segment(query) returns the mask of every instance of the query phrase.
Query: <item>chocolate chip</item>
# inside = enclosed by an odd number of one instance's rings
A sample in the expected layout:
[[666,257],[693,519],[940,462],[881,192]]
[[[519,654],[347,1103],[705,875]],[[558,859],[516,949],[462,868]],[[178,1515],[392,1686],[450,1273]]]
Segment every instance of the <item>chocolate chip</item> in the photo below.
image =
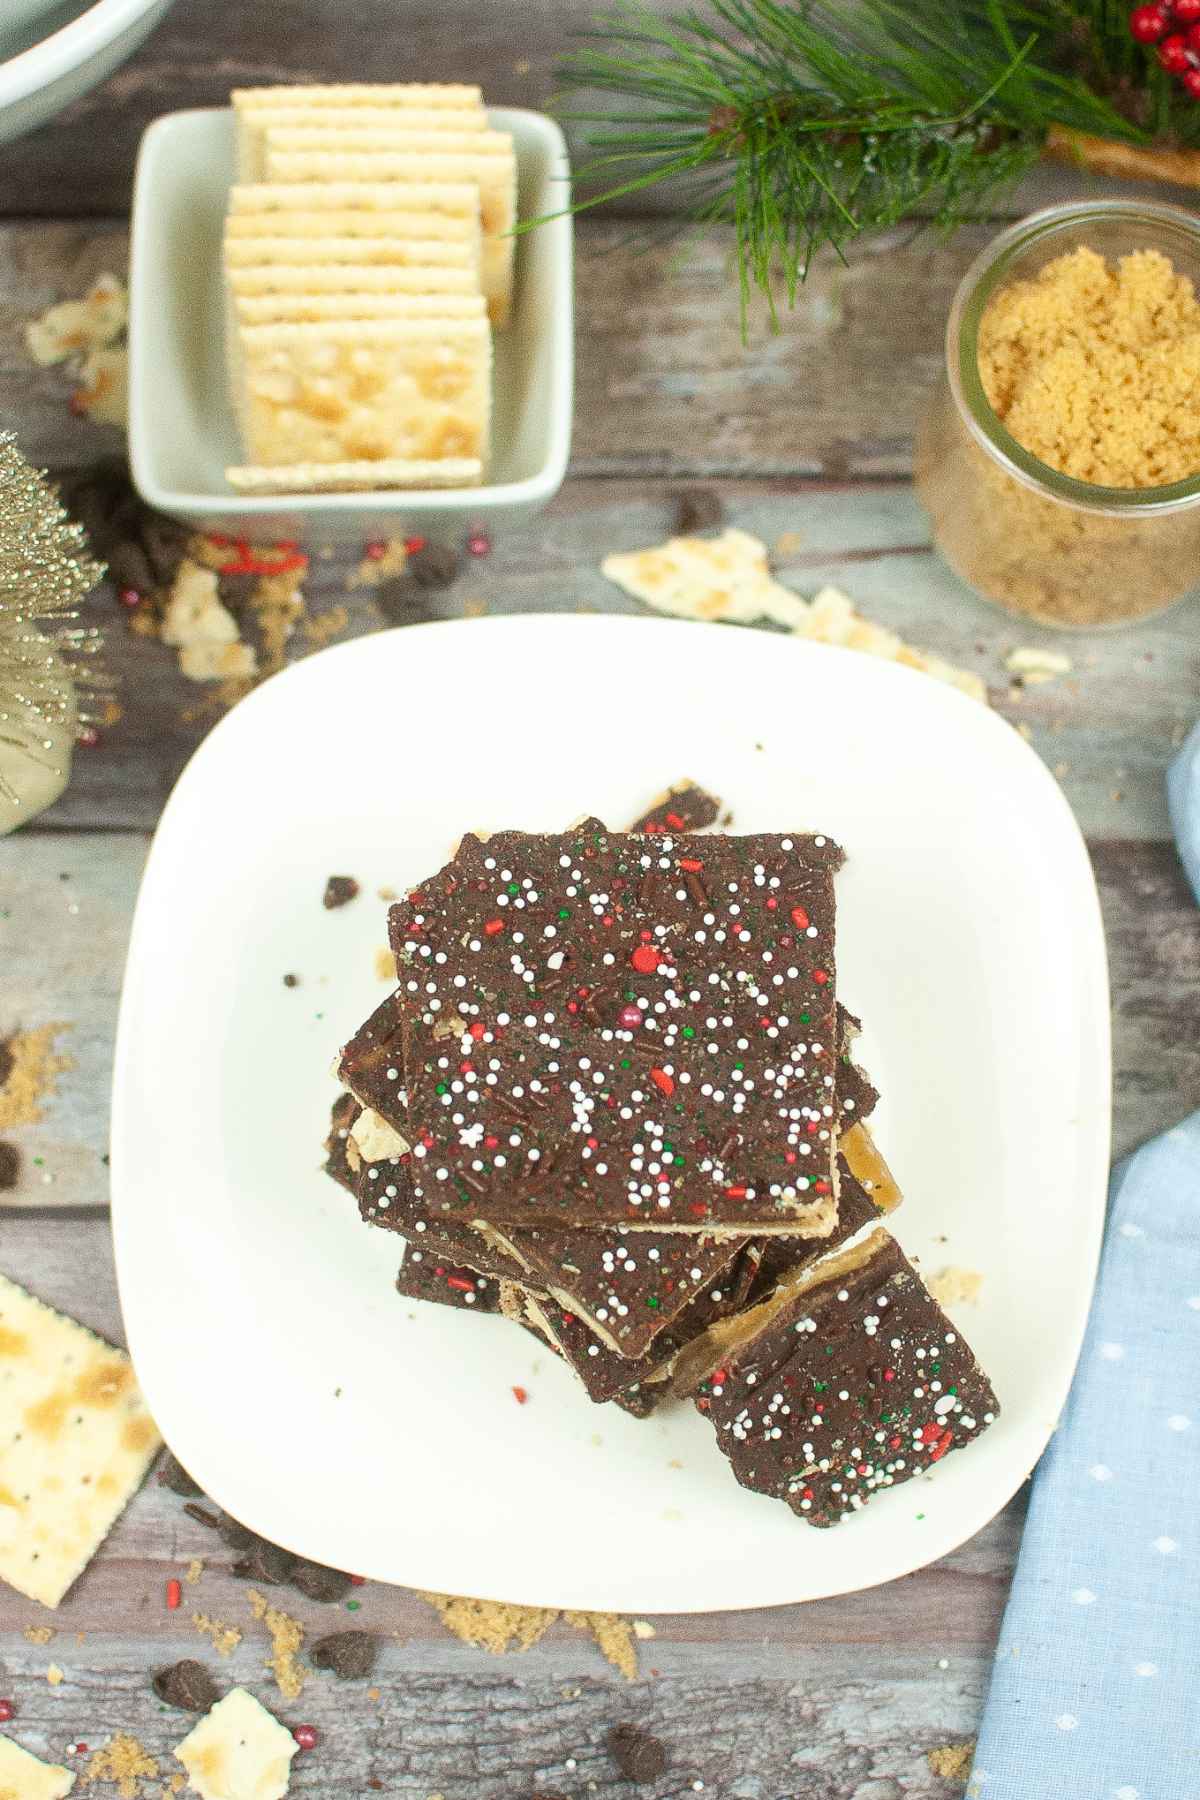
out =
[[611,1729],[607,1739],[608,1749],[621,1772],[626,1778],[638,1784],[648,1783],[659,1778],[668,1766],[667,1750],[659,1740],[636,1725],[625,1723]]
[[407,572],[381,584],[375,595],[376,604],[384,618],[389,624],[398,625],[427,621],[435,616],[427,601],[423,585]]
[[350,1630],[327,1635],[314,1644],[311,1651],[311,1661],[317,1668],[328,1669],[340,1679],[364,1679],[374,1671],[378,1652],[378,1641],[372,1634],[359,1630]]
[[185,1659],[172,1666],[161,1669],[152,1678],[153,1691],[166,1705],[193,1712],[207,1712],[219,1699],[219,1692],[205,1666],[197,1661]]
[[21,1162],[20,1152],[16,1145],[0,1140],[0,1191],[12,1189],[16,1187],[19,1178]]
[[171,1452],[167,1451],[157,1474],[158,1484],[181,1496],[188,1498],[203,1497],[203,1490],[194,1481]]
[[461,558],[458,552],[449,545],[435,543],[427,544],[407,558],[406,569],[421,587],[427,589],[436,589],[448,587],[457,579],[461,566]]
[[261,1537],[254,1536],[245,1555],[233,1565],[232,1572],[237,1578],[272,1585],[280,1585],[288,1580],[296,1560],[293,1554]]
[[342,1600],[351,1590],[353,1583],[350,1575],[300,1558],[289,1576],[290,1584],[310,1599],[321,1602],[334,1602]]
[[340,875],[333,875],[328,878],[323,897],[323,904],[326,909],[335,909],[347,904],[357,896],[360,890],[358,882],[352,877]]
[[4,1086],[9,1078],[15,1065],[15,1055],[8,1040],[0,1038],[0,1089]]
[[675,530],[677,534],[688,535],[717,528],[724,522],[724,506],[719,495],[709,488],[692,488],[680,492],[675,496],[676,506]]
[[299,986],[300,977],[294,973],[286,973],[282,978],[284,987],[293,988]]
[[147,557],[139,544],[130,540],[122,540],[112,545],[106,556],[109,578],[118,590],[130,589],[145,597],[151,595],[158,584],[153,570]]

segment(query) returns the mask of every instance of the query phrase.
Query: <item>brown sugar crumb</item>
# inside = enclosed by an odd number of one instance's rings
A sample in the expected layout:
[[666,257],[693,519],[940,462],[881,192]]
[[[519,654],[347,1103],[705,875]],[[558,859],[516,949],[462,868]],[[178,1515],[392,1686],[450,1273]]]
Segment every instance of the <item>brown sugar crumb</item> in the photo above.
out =
[[306,644],[314,649],[323,647],[338,637],[349,626],[350,618],[348,609],[343,604],[338,604],[321,613],[306,617],[300,627]]
[[203,1561],[197,1558],[190,1561],[184,1580],[187,1585],[196,1585],[200,1580],[203,1574],[205,1565]]
[[1194,402],[1200,382],[1200,307],[1192,283],[1159,250],[1139,250],[1110,263],[1085,245],[1046,264],[1034,278],[1010,283],[993,296],[979,328],[979,370],[988,401],[1018,442],[1050,467],[1084,482],[1138,490],[1186,479],[1200,471],[1200,416]]
[[53,1628],[43,1627],[26,1627],[23,1632],[23,1636],[29,1643],[40,1646],[44,1646],[50,1642],[55,1634]]
[[566,1623],[591,1634],[604,1657],[629,1681],[636,1680],[638,1672],[637,1652],[634,1631],[628,1620],[610,1613],[567,1611],[562,1615]]
[[926,1280],[928,1289],[942,1307],[953,1310],[956,1306],[974,1304],[978,1299],[983,1280],[982,1272],[963,1267],[948,1265]]
[[271,1637],[272,1653],[266,1664],[274,1674],[281,1695],[288,1700],[295,1700],[301,1692],[307,1676],[298,1659],[298,1654],[303,1644],[305,1632],[300,1622],[272,1606],[260,1592],[251,1588],[247,1595],[254,1619],[265,1624]]
[[974,1740],[934,1747],[926,1752],[926,1760],[931,1772],[943,1780],[965,1782],[969,1776],[975,1749]]
[[55,1053],[55,1040],[71,1027],[67,1023],[56,1022],[32,1030],[12,1032],[0,1046],[3,1052],[1,1068],[5,1071],[0,1078],[0,1130],[41,1122],[43,1115],[41,1103],[54,1094],[57,1075],[73,1067],[73,1058]]
[[83,1786],[89,1786],[101,1781],[116,1783],[121,1800],[135,1800],[140,1791],[139,1783],[142,1778],[152,1779],[159,1774],[159,1764],[136,1738],[126,1733],[116,1733],[91,1758],[82,1776]]
[[219,1654],[224,1657],[230,1655],[242,1640],[242,1632],[236,1627],[212,1618],[205,1613],[197,1613],[192,1615],[192,1622],[197,1631],[208,1637]]
[[556,1610],[442,1595],[418,1590],[418,1596],[437,1611],[444,1625],[464,1642],[497,1655],[513,1650],[524,1651],[536,1644],[559,1616]]
[[374,971],[377,979],[394,984],[396,978],[396,964],[394,955],[389,947],[376,948],[374,959]]

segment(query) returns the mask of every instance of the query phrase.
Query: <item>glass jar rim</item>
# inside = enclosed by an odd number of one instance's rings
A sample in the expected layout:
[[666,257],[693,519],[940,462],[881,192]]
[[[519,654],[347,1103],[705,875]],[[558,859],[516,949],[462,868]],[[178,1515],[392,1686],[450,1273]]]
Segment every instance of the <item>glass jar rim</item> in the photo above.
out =
[[992,239],[972,262],[960,282],[951,305],[946,332],[946,360],[949,383],[958,411],[976,440],[1013,477],[1039,493],[1088,511],[1110,514],[1157,513],[1181,510],[1200,499],[1200,473],[1175,483],[1143,488],[1105,487],[1062,473],[1032,454],[1012,436],[987,399],[978,367],[978,332],[983,313],[1019,255],[1031,246],[1072,228],[1123,219],[1151,226],[1161,236],[1183,238],[1200,259],[1200,217],[1183,207],[1167,203],[1119,198],[1054,205],[1025,216]]

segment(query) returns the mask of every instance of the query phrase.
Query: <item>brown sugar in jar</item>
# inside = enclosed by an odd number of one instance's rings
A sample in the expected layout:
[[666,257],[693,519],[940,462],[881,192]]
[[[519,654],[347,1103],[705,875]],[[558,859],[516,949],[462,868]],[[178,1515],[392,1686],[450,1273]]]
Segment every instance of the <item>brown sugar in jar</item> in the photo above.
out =
[[947,375],[924,420],[917,446],[916,483],[939,547],[957,573],[988,598],[1049,625],[1092,628],[1148,616],[1200,585],[1200,222],[1181,208],[1123,201],[1047,209],[1001,234],[967,273],[952,308],[947,337]]

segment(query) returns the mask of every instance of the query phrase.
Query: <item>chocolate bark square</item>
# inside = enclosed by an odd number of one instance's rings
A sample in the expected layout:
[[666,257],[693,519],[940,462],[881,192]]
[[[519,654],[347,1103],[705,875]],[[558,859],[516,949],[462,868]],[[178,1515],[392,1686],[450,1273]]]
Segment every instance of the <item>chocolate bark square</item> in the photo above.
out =
[[824,1256],[779,1288],[770,1301],[742,1317],[743,1337],[703,1385],[696,1404],[711,1418],[720,1445],[741,1485],[782,1499],[808,1524],[827,1527],[864,1506],[878,1492],[923,1474],[949,1452],[971,1443],[996,1417],[1000,1408],[990,1383],[968,1346],[887,1232],[876,1229],[863,1241]]
[[393,946],[402,975],[404,1049],[416,1192],[433,1214],[498,1223],[600,1226],[732,1236],[771,1232],[826,1236],[835,1218],[832,1122],[836,1064],[833,876],[842,852],[823,836],[647,837],[613,833],[591,821],[556,837],[506,833],[464,842],[459,857],[389,914]]

